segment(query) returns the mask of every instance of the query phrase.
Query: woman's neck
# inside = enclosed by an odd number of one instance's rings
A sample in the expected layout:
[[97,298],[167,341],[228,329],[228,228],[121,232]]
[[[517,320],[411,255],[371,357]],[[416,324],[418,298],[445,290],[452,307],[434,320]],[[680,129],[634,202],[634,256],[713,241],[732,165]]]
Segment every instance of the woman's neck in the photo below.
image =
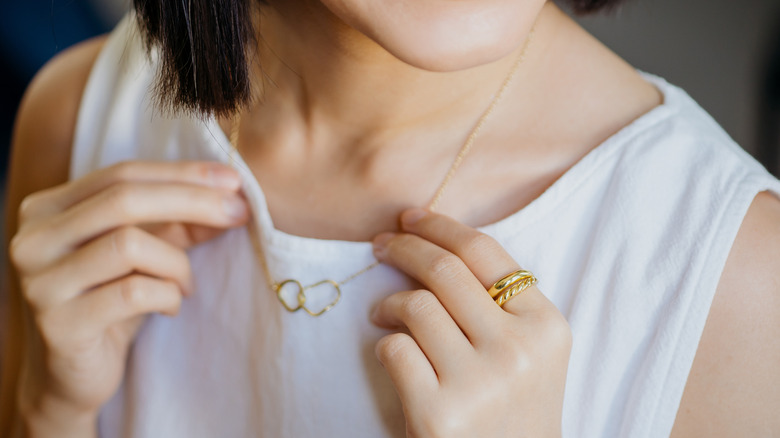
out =
[[[394,58],[370,40],[313,5],[301,0],[287,4],[310,9],[268,8],[259,17],[258,78],[262,78],[262,99],[242,114],[239,150],[262,187],[276,228],[292,234],[331,239],[368,240],[379,232],[393,229],[398,214],[403,208],[426,205],[476,122],[511,69],[520,47],[497,61],[470,69],[447,73],[434,73],[417,69]],[[578,160],[612,134],[659,103],[660,94],[629,66],[579,27],[551,3],[546,4],[537,20],[533,41],[511,87],[478,136],[475,146],[453,179],[438,209],[474,226],[498,220],[529,203]],[[230,132],[230,120],[222,120],[225,131]]]
[[[344,147],[373,148],[391,145],[410,132],[419,131],[424,138],[426,132],[460,129],[455,138],[463,138],[489,103],[522,49],[522,45],[495,62],[456,72],[430,72],[409,65],[397,59],[372,40],[341,22],[319,2],[284,2],[262,10],[258,22],[258,48],[256,76],[259,80],[260,103],[244,116],[244,122],[256,127],[273,126],[276,130],[288,128],[297,145],[343,151]],[[518,73],[522,79],[513,84],[514,88],[530,87],[530,76],[523,73],[531,68],[536,52],[532,51]],[[539,27],[549,26],[547,18],[553,16],[545,10],[540,17]],[[533,45],[543,47],[545,32],[538,32]]]

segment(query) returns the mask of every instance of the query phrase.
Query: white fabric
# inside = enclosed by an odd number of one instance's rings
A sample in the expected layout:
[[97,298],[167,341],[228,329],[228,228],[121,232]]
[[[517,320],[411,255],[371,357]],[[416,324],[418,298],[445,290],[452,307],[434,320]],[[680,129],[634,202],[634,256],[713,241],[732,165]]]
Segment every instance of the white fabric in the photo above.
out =
[[[498,239],[520,264],[537,274],[543,291],[569,320],[575,337],[566,389],[563,424],[566,437],[663,437],[670,432],[721,271],[744,214],[755,195],[764,190],[780,191],[780,184],[740,148],[683,91],[656,77],[645,76],[663,92],[666,101],[594,149],[526,208],[480,229]],[[178,317],[151,316],[139,335],[128,364],[126,378],[118,394],[101,410],[100,429],[103,437],[372,437],[404,435],[403,415],[389,379],[374,358],[373,344],[385,333],[368,323],[369,308],[382,297],[408,287],[405,277],[383,265],[347,284],[339,306],[321,318],[284,311],[262,277],[245,228],[238,228],[189,251],[197,285],[195,295],[185,301]],[[94,170],[122,160],[181,160],[204,159],[228,162],[228,141],[213,119],[165,118],[154,110],[149,92],[154,76],[154,56],[147,59],[132,18],[127,18],[114,31],[95,65],[83,97],[72,154],[71,177],[76,179]],[[370,243],[303,238],[275,230],[256,180],[240,161],[246,193],[263,234],[270,267],[277,279],[294,277],[308,283],[327,277],[342,279],[373,261]]]

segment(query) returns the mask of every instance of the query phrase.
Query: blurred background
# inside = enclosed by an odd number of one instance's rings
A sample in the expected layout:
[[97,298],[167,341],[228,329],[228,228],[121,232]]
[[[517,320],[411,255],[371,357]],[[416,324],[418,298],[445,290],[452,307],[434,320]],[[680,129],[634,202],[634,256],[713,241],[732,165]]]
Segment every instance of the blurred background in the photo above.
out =
[[578,19],[583,26],[630,63],[639,69],[659,75],[684,89],[721,124],[740,145],[757,158],[776,175],[780,174],[780,0],[625,0],[624,6],[610,14]]
[[[738,142],[777,175],[780,168],[780,0],[625,0],[624,6],[606,14],[577,19],[589,30],[619,54],[639,69],[659,75],[687,90]],[[0,63],[5,66],[0,72],[3,85],[0,89],[0,189],[3,193],[11,131],[16,109],[26,85],[38,69],[56,53],[81,40],[110,30],[128,8],[131,0],[26,0],[5,2],[4,13],[0,15]]]

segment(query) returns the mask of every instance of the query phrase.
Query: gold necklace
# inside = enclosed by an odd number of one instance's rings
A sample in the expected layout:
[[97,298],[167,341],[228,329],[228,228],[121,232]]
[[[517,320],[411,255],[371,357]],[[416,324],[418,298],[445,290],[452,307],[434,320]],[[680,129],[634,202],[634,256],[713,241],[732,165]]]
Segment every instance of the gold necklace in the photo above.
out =
[[[378,266],[380,262],[376,261],[340,281],[326,279],[304,286],[300,281],[291,278],[278,282],[274,281],[266,260],[261,238],[257,233],[259,227],[249,224],[248,228],[251,240],[260,265],[271,290],[275,292],[279,300],[286,310],[294,312],[302,309],[312,316],[319,316],[333,308],[340,301],[342,293],[341,287],[354,279]],[[526,54],[534,33],[532,28],[518,57],[489,106],[480,117],[456,156],[446,175],[441,182],[426,209],[433,211],[438,205],[446,189],[455,173],[470,150],[481,129],[494,110],[512,81],[519,67],[525,58]],[[307,296],[306,292],[322,286],[330,286],[333,290],[333,299],[326,305],[319,309],[310,309],[307,305]],[[239,155],[238,150],[238,143],[240,120],[240,112],[235,117],[231,126],[230,145],[231,143],[230,158],[232,163],[236,163],[235,155]],[[285,297],[284,291],[290,289],[294,293],[295,303],[291,305]]]

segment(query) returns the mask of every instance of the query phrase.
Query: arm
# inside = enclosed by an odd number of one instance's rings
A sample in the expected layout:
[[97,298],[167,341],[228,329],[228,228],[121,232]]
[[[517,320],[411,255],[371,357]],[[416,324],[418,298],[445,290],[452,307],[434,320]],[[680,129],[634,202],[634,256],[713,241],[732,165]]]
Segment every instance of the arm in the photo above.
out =
[[671,437],[759,437],[780,435],[780,324],[780,200],[767,193],[761,193],[754,200],[741,226],[729,256],[717,290],[688,380]]
[[[31,193],[61,184],[68,179],[71,144],[81,97],[91,68],[106,38],[100,37],[74,46],[52,60],[40,71],[26,92],[18,112],[12,143],[12,153],[6,198],[5,239],[3,243],[6,256],[10,238],[17,232],[17,212],[23,198]],[[16,405],[16,383],[20,376],[20,366],[23,354],[25,326],[23,307],[15,273],[10,266],[6,265],[5,293],[1,305],[5,317],[3,326],[2,383],[0,395],[0,436],[12,436],[12,430],[19,427]]]

